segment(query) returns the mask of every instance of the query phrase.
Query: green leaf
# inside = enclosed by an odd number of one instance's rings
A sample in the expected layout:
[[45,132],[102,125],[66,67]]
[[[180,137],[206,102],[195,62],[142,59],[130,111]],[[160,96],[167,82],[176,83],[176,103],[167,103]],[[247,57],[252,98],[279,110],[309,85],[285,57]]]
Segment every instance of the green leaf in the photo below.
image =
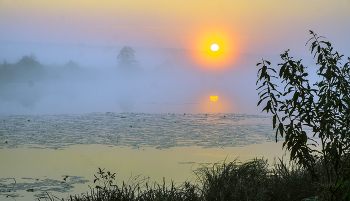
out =
[[262,111],[265,111],[265,109],[268,114],[269,110],[271,110],[271,100],[269,100],[266,105],[263,109]]
[[296,146],[295,148],[294,146],[291,151],[291,152],[290,156],[292,160],[294,160],[297,150]]
[[323,54],[319,54],[318,59],[317,58],[318,63],[321,63],[323,58]]
[[[264,92],[264,93],[260,95],[259,93],[260,97],[261,98],[267,94],[269,92]],[[268,97],[268,96],[267,95],[267,97]]]
[[283,137],[283,124],[281,123],[279,123],[279,129],[281,137]]
[[269,97],[267,96],[263,97],[265,98],[260,99],[257,105],[258,107],[260,105],[262,101],[263,101],[267,98]]
[[275,129],[276,125],[276,121],[277,115],[276,113],[273,117],[273,129]]

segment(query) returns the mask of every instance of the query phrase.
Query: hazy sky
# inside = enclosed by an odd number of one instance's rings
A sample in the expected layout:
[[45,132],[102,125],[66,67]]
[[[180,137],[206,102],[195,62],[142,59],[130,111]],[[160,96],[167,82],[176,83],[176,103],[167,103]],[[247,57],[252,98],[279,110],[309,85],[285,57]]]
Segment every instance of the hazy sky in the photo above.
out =
[[[39,62],[48,65],[52,64],[61,66],[70,60],[75,61],[83,67],[92,67],[100,70],[88,73],[86,77],[80,74],[80,81],[67,80],[45,83],[39,81],[34,78],[17,85],[8,84],[3,86],[12,97],[0,97],[0,113],[22,113],[22,108],[18,104],[28,103],[31,107],[24,109],[29,113],[61,112],[65,113],[111,111],[124,111],[131,103],[134,109],[126,111],[138,112],[236,112],[243,113],[255,107],[258,99],[255,82],[257,69],[254,65],[262,59],[274,60],[287,49],[291,49],[291,55],[307,57],[304,64],[311,65],[309,48],[304,45],[310,37],[309,30],[327,37],[337,51],[350,57],[350,0],[344,0],[167,0],[9,0],[0,0],[0,61],[5,60],[11,63],[17,62],[23,55],[35,54]],[[123,80],[114,76],[114,72],[106,71],[107,67],[113,70],[117,64],[116,57],[121,48],[126,45],[131,46],[136,50],[136,58],[144,72],[141,79],[127,86]],[[207,51],[212,43],[220,44],[219,56],[209,55]],[[208,97],[212,95],[220,95],[216,105]],[[37,83],[29,89],[28,83]],[[202,68],[208,65],[215,68]],[[219,70],[218,66],[227,66]],[[99,80],[91,83],[92,79]]]
[[[194,49],[199,49],[198,40],[204,35],[209,34],[229,37],[230,47],[236,51],[257,53],[278,54],[287,48],[296,49],[309,38],[308,30],[312,29],[317,33],[332,39],[336,46],[343,50],[350,45],[348,38],[350,34],[350,1],[346,0],[331,1],[327,0],[194,0],[105,0],[101,1],[95,0],[61,0],[57,1],[37,0],[0,0],[0,40],[43,42],[48,43],[77,43],[111,45],[126,45],[148,47],[170,47]],[[308,51],[303,49],[304,53]]]

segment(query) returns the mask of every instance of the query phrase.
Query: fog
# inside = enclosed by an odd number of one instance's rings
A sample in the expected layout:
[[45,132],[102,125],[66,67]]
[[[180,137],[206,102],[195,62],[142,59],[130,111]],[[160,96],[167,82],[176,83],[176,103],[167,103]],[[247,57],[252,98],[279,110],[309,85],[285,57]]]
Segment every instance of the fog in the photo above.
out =
[[[255,83],[257,70],[256,63],[260,62],[262,58],[272,61],[276,65],[279,61],[277,55],[238,54],[236,60],[223,69],[211,70],[202,67],[189,58],[192,50],[183,49],[132,47],[137,64],[134,68],[118,65],[117,56],[123,47],[111,46],[96,46],[80,44],[50,44],[36,43],[2,42],[1,46],[0,85],[0,114],[51,114],[74,113],[109,112],[179,113],[210,113],[214,112],[231,113],[260,113],[261,109],[255,107],[258,99]],[[217,102],[210,101],[211,94],[219,97]]]

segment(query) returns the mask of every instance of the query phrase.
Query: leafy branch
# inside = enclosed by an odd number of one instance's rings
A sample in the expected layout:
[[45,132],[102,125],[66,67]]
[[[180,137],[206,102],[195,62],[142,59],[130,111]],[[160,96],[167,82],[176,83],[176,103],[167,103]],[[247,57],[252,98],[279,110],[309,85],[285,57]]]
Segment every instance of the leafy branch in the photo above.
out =
[[[317,160],[321,160],[326,170],[327,180],[329,184],[336,183],[343,179],[345,167],[349,160],[350,137],[350,99],[349,66],[350,60],[343,65],[340,62],[343,56],[337,52],[333,53],[333,48],[330,42],[322,40],[324,36],[319,36],[310,30],[311,37],[306,44],[311,42],[310,51],[317,60],[316,65],[320,66],[316,73],[322,80],[312,85],[309,84],[308,75],[306,71],[307,67],[302,64],[301,60],[295,61],[289,54],[289,49],[280,55],[283,63],[278,64],[279,68],[278,74],[274,68],[269,67],[271,62],[264,60],[256,65],[261,67],[258,71],[258,79],[256,83],[261,85],[257,88],[260,99],[257,105],[265,103],[265,107],[261,111],[273,114],[273,129],[276,129],[275,137],[276,141],[279,134],[284,140],[283,147],[290,151],[290,159],[294,160],[300,164],[310,172],[313,180],[319,181],[320,173],[317,169],[316,164]],[[312,128],[313,137],[318,137],[321,142],[321,151],[317,150],[318,143],[306,134],[306,128]],[[328,185],[331,201],[336,195],[338,188],[333,185]],[[281,89],[274,81],[279,80],[284,87]]]

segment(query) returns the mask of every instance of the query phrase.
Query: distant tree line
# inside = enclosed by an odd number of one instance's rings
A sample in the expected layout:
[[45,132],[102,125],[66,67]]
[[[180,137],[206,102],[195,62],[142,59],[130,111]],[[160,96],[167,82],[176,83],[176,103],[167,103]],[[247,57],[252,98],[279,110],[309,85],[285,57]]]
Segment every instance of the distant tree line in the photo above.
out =
[[[38,61],[34,54],[30,54],[29,56],[27,55],[22,56],[17,62],[13,63],[8,63],[5,59],[2,64],[0,62],[0,83],[26,82],[33,81],[41,81],[49,79],[56,79],[63,76],[74,77],[79,77],[83,70],[77,62],[70,60],[65,64],[61,66],[54,66],[44,65]],[[120,51],[117,57],[117,69],[123,74],[134,74],[140,71],[139,64],[135,57],[135,52],[132,47],[128,46],[124,46]]]
[[0,66],[0,83],[26,82],[41,81],[55,77],[57,78],[58,75],[67,71],[76,71],[80,69],[79,64],[71,60],[64,65],[58,68],[54,68],[51,66],[44,65],[39,62],[36,58],[34,54],[29,55],[25,55],[15,63],[8,63],[5,59]]
[[36,78],[38,79],[42,79],[44,68],[42,64],[37,61],[36,57],[32,54],[29,56],[25,55],[17,62],[13,64],[9,63],[4,60],[3,62],[4,63],[0,65],[0,82],[14,82],[25,81],[23,80],[29,81],[28,79]]

